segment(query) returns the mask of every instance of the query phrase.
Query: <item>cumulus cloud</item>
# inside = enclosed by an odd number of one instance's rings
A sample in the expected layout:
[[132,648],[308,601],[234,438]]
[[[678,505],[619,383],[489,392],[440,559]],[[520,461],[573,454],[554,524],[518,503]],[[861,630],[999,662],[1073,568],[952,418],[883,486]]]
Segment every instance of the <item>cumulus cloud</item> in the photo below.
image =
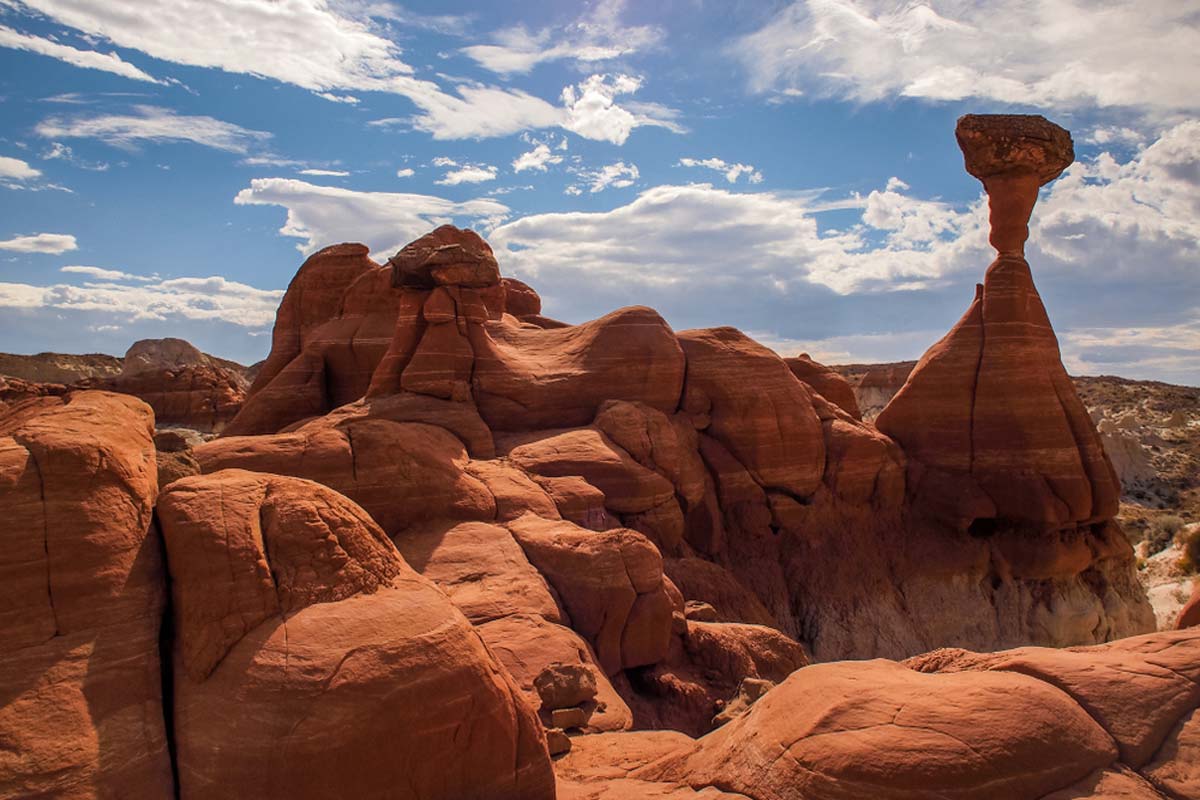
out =
[[396,176],[401,178],[412,177],[415,173],[413,169],[409,168],[401,168],[396,171]]
[[760,29],[733,42],[728,53],[743,62],[755,91],[780,91],[872,101],[901,96],[946,101],[974,98],[1047,107],[1132,107],[1158,114],[1195,110],[1199,104],[1193,79],[1200,69],[1200,35],[1194,3],[1117,0],[1102,3],[1067,0],[1031,3],[1022,0],[970,3],[941,0],[901,4],[887,0],[795,0]]
[[46,233],[18,236],[5,240],[0,240],[0,249],[15,252],[28,253],[59,254],[77,249],[78,245],[75,236],[68,234]]
[[678,163],[682,166],[693,168],[705,168],[722,173],[729,183],[736,183],[740,176],[745,175],[750,183],[762,183],[763,175],[752,165],[737,163],[730,163],[715,157],[705,159],[681,158]]
[[272,134],[246,128],[207,116],[186,116],[158,106],[140,105],[134,107],[134,114],[113,114],[54,116],[42,121],[34,128],[37,135],[50,139],[73,138],[93,138],[123,149],[134,149],[142,143],[189,142],[224,151],[242,154],[271,138]]
[[549,165],[559,164],[563,161],[563,157],[552,152],[546,143],[537,143],[533,149],[522,154],[512,162],[513,173],[518,173],[527,170],[546,172]]
[[439,167],[448,168],[442,179],[434,182],[439,185],[457,185],[465,183],[481,183],[496,179],[498,171],[495,166],[484,164],[461,164],[451,159],[443,157],[433,159],[433,164]]
[[565,87],[561,94],[567,117],[561,126],[586,138],[623,145],[634,128],[641,126],[658,126],[680,133],[684,129],[675,122],[676,111],[656,104],[642,104],[638,107],[628,103],[623,106],[615,102],[616,97],[637,92],[642,86],[642,78],[623,74],[594,74],[577,84]]
[[13,186],[40,177],[41,171],[32,167],[26,162],[20,159],[0,156],[0,185]]
[[456,222],[474,225],[487,230],[509,216],[509,208],[498,201],[488,198],[456,202],[433,196],[419,194],[357,191],[338,187],[313,185],[296,179],[264,178],[254,180],[236,196],[234,202],[239,205],[272,205],[287,208],[287,219],[280,231],[282,235],[300,239],[299,250],[306,254],[326,245],[343,241],[358,241],[366,243],[374,253],[390,255],[405,244],[439,225]]
[[310,176],[323,177],[345,177],[350,175],[349,171],[310,168],[299,170],[299,174]]
[[591,13],[563,28],[545,28],[532,32],[523,26],[505,28],[493,33],[491,44],[464,47],[462,52],[489,70],[505,75],[529,72],[536,64],[558,60],[570,60],[580,63],[592,63],[614,59],[658,44],[663,38],[662,30],[652,26],[625,26],[619,21],[625,5],[625,0],[602,0]]
[[0,283],[0,307],[27,309],[53,309],[61,311],[100,312],[123,321],[157,320],[162,321],[174,318],[197,320],[219,320],[247,328],[272,324],[283,290],[264,290],[218,276],[204,278],[177,278],[133,285],[117,282],[126,278],[104,278],[102,282],[77,286],[65,284],[38,286],[20,283]]
[[57,59],[85,69],[99,70],[135,80],[156,83],[164,83],[124,60],[114,53],[103,53],[91,50],[82,50],[47,39],[22,33],[0,24],[0,47],[27,51]]
[[565,190],[567,194],[576,195],[582,194],[584,185],[590,193],[597,193],[609,188],[626,188],[633,185],[639,177],[639,171],[636,165],[616,162],[596,169],[579,169],[575,170],[583,185],[578,184],[572,184]]

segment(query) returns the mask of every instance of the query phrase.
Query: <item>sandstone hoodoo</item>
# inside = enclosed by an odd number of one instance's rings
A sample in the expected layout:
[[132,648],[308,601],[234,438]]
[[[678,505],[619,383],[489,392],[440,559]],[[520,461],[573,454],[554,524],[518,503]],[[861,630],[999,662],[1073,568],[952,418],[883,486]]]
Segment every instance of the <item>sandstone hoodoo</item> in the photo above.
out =
[[1061,362],[1057,342],[1023,254],[1029,219],[1040,187],[1061,173],[1074,159],[1069,133],[1041,117],[963,116],[956,131],[968,171],[982,181],[989,197],[991,240],[998,253],[967,312],[955,327],[922,358],[902,389],[875,420],[879,429],[899,442],[912,462],[910,491],[927,507],[983,533],[1010,524],[1057,530],[1100,523],[1116,515],[1120,487],[1093,425]]
[[[0,797],[397,798],[407,800],[704,797],[762,800],[967,798],[1200,797],[1200,629],[1154,633],[1154,616],[1134,573],[1133,551],[1115,520],[1116,482],[1097,433],[1067,377],[1022,249],[1037,190],[1071,163],[1070,135],[1040,117],[964,117],[958,130],[968,169],[989,191],[996,258],[965,317],[923,358],[872,425],[844,377],[806,356],[786,360],[732,327],[676,331],[653,309],[631,306],[576,325],[545,318],[535,290],[502,273],[488,242],[473,231],[442,225],[378,265],[363,244],[334,244],[307,258],[279,304],[270,354],[231,421],[201,378],[223,365],[171,340],[134,346],[116,380],[147,398],[13,383],[0,406],[0,520],[0,693]],[[215,439],[161,425],[178,414],[225,431]]]

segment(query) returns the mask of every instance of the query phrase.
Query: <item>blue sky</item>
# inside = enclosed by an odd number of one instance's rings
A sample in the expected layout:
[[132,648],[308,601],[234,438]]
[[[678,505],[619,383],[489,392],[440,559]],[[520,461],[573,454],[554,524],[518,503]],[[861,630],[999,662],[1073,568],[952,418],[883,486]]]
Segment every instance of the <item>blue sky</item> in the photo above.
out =
[[0,351],[122,352],[135,338],[181,335],[207,351],[249,363],[265,356],[277,300],[307,252],[338,241],[364,241],[380,259],[442,221],[475,227],[492,242],[503,270],[538,288],[549,315],[577,323],[629,303],[654,306],[677,328],[733,324],[786,354],[806,350],[829,362],[915,359],[959,317],[990,259],[980,185],[965,173],[952,135],[956,117],[967,112],[1041,112],[1074,132],[1078,162],[1044,194],[1034,215],[1030,260],[1071,370],[1200,384],[1200,2],[882,2],[878,0],[440,3],[369,0],[0,0]]

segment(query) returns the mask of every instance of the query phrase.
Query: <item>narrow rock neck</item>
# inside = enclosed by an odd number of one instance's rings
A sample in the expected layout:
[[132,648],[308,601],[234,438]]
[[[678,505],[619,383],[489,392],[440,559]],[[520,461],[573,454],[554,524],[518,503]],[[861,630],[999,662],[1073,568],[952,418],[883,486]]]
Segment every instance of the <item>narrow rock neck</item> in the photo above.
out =
[[991,177],[983,180],[989,199],[990,242],[1002,257],[1009,256],[1024,258],[1024,246],[1029,234],[1028,223],[1040,189],[1040,181],[1036,174]]

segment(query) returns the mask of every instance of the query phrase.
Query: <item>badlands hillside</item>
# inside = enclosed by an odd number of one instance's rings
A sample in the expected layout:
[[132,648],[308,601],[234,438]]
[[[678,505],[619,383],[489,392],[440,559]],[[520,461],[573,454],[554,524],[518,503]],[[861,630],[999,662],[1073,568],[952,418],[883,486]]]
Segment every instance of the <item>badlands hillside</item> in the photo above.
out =
[[[270,355],[251,377],[176,340],[135,344],[115,371],[66,384],[11,378],[0,409],[0,797],[139,798],[671,799],[1200,798],[1200,595],[1170,620],[1157,619],[1141,576],[1154,556],[1136,552],[1120,521],[1136,496],[1105,448],[1114,431],[1167,440],[1191,435],[1191,411],[1166,417],[1120,383],[1081,387],[1068,378],[1023,250],[1037,193],[1074,160],[1070,134],[1039,116],[963,116],[956,130],[967,170],[988,190],[994,260],[960,321],[913,366],[871,420],[863,386],[806,357],[784,359],[731,327],[675,331],[650,307],[628,307],[575,326],[545,316],[535,289],[503,275],[490,247],[476,232],[442,225],[378,265],[363,244],[333,244],[306,259],[277,310]],[[1137,439],[1156,481],[1156,439]],[[1091,389],[1129,404],[1106,414]]]

